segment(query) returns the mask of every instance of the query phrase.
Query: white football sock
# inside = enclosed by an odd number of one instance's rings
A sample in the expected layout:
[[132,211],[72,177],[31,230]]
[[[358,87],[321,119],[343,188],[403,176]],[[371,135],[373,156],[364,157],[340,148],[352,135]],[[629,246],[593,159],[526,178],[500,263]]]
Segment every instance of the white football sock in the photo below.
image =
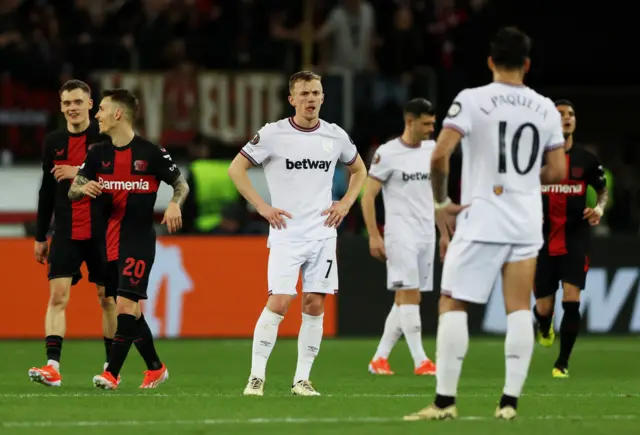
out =
[[49,359],[51,360],[48,360],[47,365],[54,367],[59,373],[60,368],[60,364],[59,361],[53,360]]
[[421,321],[420,314],[419,305],[402,305],[399,307],[400,315],[400,324],[416,368],[427,359],[423,346],[422,339]]
[[437,334],[436,355],[436,374],[437,382],[436,393],[440,395],[455,397],[457,394],[457,389],[463,363],[469,344],[469,338],[467,318],[467,313],[462,311],[451,311],[440,315]]
[[252,354],[252,360],[251,377],[255,377],[264,380],[266,375],[266,367],[269,357],[277,339],[278,331],[278,326],[284,317],[271,311],[265,307],[258,320],[254,332]]
[[513,397],[519,397],[522,391],[528,372],[533,353],[534,341],[534,333],[531,312],[527,310],[522,310],[513,312],[507,316],[507,332],[505,340],[505,355],[506,373],[504,390],[504,394]]
[[388,359],[389,356],[393,348],[402,335],[402,330],[400,322],[400,314],[398,305],[394,304],[391,309],[387,317],[385,322],[383,334],[373,359],[376,360],[380,358]]
[[317,316],[313,316],[302,313],[302,322],[299,333],[298,340],[298,359],[293,385],[302,380],[309,380],[311,368],[315,359],[318,354],[322,339],[323,333],[323,320],[324,314]]

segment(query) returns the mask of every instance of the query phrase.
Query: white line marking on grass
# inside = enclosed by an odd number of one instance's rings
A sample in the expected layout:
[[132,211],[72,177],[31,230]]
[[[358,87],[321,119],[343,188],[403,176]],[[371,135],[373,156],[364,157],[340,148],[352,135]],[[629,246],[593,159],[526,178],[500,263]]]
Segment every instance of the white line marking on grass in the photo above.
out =
[[[243,397],[241,393],[192,393],[184,392],[162,393],[149,393],[143,392],[137,393],[121,393],[117,391],[111,392],[81,393],[0,393],[0,398],[29,399],[54,398],[111,398],[134,397],[173,398],[205,397],[214,398],[239,398]],[[529,397],[586,398],[593,397],[624,398],[636,398],[640,397],[640,393],[526,393],[521,396]],[[390,394],[368,393],[357,393],[355,394],[325,394],[320,397],[341,398],[432,398],[434,393],[414,394]],[[461,398],[483,398],[498,397],[500,393],[463,393],[458,396]],[[275,393],[266,395],[270,397],[290,397],[296,400],[300,398],[289,393]],[[253,397],[246,400],[255,400]]]
[[[122,420],[90,421],[17,421],[0,423],[0,427],[10,428],[83,427],[154,426],[158,425],[191,426],[224,425],[284,424],[333,424],[356,423],[393,423],[416,424],[416,422],[404,422],[402,417],[365,417],[307,418],[283,417],[285,418],[257,418],[235,419],[165,420]],[[587,420],[591,421],[604,420],[638,420],[640,415],[590,415],[586,416],[574,415],[545,415],[529,417],[518,417],[518,420],[532,421],[537,420],[571,420],[576,421]],[[463,416],[456,419],[460,421],[494,421],[495,418],[487,416]]]

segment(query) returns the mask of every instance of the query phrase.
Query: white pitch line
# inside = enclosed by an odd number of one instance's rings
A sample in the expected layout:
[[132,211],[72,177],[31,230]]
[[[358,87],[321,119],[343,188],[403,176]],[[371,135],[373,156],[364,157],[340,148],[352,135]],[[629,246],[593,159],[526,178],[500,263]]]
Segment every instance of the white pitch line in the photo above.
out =
[[[344,418],[340,417],[332,418],[304,418],[287,417],[283,418],[258,418],[236,419],[211,419],[189,420],[118,420],[96,421],[17,421],[0,423],[0,427],[10,428],[83,427],[135,426],[170,425],[178,426],[211,425],[242,425],[265,424],[333,424],[356,423],[392,423],[415,424],[415,422],[404,422],[401,417],[362,417]],[[569,420],[576,421],[587,420],[591,421],[598,420],[639,420],[640,415],[543,415],[530,417],[518,417],[518,420],[534,421],[539,420]],[[463,416],[456,419],[460,421],[495,421],[495,418],[487,416]]]
[[[240,393],[236,394],[224,393],[184,393],[180,392],[172,393],[120,393],[116,391],[114,392],[96,393],[0,393],[0,398],[32,399],[49,398],[111,398],[134,397],[173,398],[203,397],[216,398],[226,398],[243,397]],[[557,398],[583,397],[636,398],[640,397],[640,393],[526,393],[521,396],[528,397],[559,397]],[[357,394],[323,394],[322,397],[343,398],[424,398],[433,397],[434,393],[414,394],[393,394],[365,393]],[[464,398],[486,398],[499,396],[499,393],[463,393],[458,396]],[[270,397],[296,397],[287,393],[275,393],[267,395]]]

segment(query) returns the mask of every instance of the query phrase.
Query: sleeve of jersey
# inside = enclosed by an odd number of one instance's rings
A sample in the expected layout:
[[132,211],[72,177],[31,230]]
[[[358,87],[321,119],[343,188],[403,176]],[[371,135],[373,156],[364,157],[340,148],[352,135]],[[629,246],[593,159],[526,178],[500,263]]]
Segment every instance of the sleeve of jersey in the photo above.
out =
[[564,146],[565,142],[564,134],[563,133],[561,116],[559,112],[558,113],[554,106],[554,109],[555,114],[552,119],[550,139],[545,146],[545,151],[550,151]]
[[90,148],[86,155],[85,160],[79,169],[77,175],[85,178],[89,180],[96,180],[96,162],[100,160],[98,154],[101,147],[97,145]]
[[456,97],[447,112],[447,114],[443,122],[443,128],[449,128],[458,131],[463,137],[468,135],[471,130],[471,110],[468,95],[465,91],[461,91]]
[[43,171],[41,185],[39,192],[36,225],[36,241],[46,241],[46,237],[51,221],[53,215],[55,200],[55,190],[56,182],[51,171],[53,166],[52,146],[49,139],[45,139],[43,154],[42,165]]
[[244,146],[239,153],[242,155],[254,165],[259,165],[270,156],[270,152],[268,144],[269,142],[269,137],[265,133],[265,129],[263,128],[255,134],[253,138],[248,142]]
[[155,157],[154,159],[155,167],[154,171],[158,179],[170,185],[172,185],[178,178],[181,174],[179,168],[175,165],[166,149],[158,147],[156,152],[154,150]]
[[350,136],[347,135],[348,140],[343,141],[342,150],[340,156],[340,161],[347,166],[351,165],[356,161],[358,154],[358,150]]
[[381,156],[380,152],[377,150],[373,157],[373,159],[369,171],[368,175],[372,178],[383,183],[387,181],[391,173],[388,156]]

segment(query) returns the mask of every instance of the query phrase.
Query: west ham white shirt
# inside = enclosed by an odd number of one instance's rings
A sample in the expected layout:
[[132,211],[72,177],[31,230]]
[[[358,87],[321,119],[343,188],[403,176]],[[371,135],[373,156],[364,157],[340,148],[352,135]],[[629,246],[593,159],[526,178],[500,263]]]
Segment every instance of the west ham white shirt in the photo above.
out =
[[256,165],[262,164],[269,189],[272,206],[287,211],[292,215],[292,220],[284,217],[287,227],[281,230],[270,228],[269,242],[284,240],[295,241],[320,240],[337,236],[336,229],[324,226],[326,216],[320,215],[332,205],[332,190],[334,171],[338,160],[347,165],[354,164],[358,154],[357,149],[346,132],[338,126],[321,120],[315,127],[308,129],[298,126],[291,117],[266,125],[241,149],[241,154]]
[[434,207],[430,173],[431,157],[432,152],[435,147],[435,141],[431,140],[423,141],[417,146],[408,146],[400,137],[382,145],[376,150],[369,172],[369,176],[383,183],[382,190],[385,209],[385,221],[384,234],[387,241],[399,241],[404,243],[435,242]]
[[514,86],[496,82],[485,86],[461,91],[455,99],[442,126],[455,129],[463,135],[462,144],[463,155],[462,172],[461,203],[471,205],[458,216],[456,235],[468,240],[516,244],[533,244],[542,243],[542,207],[540,173],[544,152],[563,146],[564,140],[560,115],[552,101],[525,86]]

